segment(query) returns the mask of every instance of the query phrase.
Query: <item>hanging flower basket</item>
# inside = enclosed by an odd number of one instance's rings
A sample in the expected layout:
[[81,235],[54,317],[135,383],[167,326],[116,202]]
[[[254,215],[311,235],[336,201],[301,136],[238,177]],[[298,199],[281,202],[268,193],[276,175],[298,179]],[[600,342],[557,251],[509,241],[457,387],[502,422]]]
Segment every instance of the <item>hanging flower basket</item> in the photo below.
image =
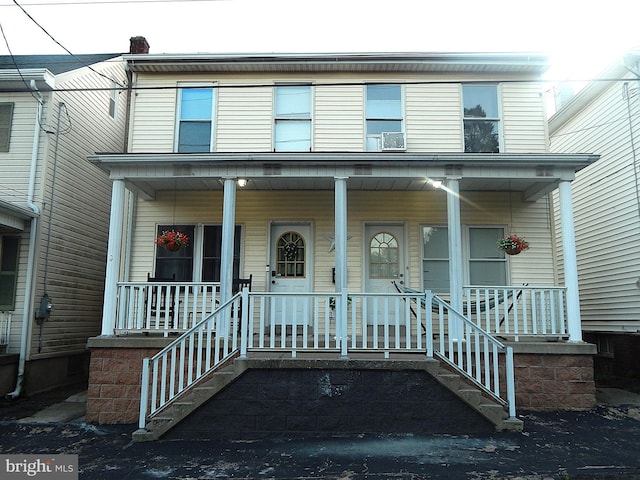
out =
[[498,248],[502,250],[509,255],[516,255],[529,248],[528,244],[523,238],[518,236],[514,234],[508,236],[499,240],[497,243]]
[[168,231],[163,231],[162,234],[157,237],[155,243],[169,251],[177,251],[189,244],[189,237],[185,234],[181,232],[173,230]]

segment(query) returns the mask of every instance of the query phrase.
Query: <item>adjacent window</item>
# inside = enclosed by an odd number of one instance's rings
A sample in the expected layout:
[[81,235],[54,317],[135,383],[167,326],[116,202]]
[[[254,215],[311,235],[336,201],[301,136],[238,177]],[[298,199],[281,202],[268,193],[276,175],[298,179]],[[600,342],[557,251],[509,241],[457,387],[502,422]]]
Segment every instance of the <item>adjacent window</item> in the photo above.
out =
[[8,152],[10,143],[11,129],[14,103],[0,103],[0,152]]
[[117,105],[119,93],[118,86],[115,82],[111,82],[111,88],[109,96],[109,100],[108,113],[111,118],[115,119],[117,114]]
[[20,237],[14,236],[2,236],[0,239],[0,311],[13,311],[15,308],[15,303],[17,283],[18,271],[19,249]]
[[[220,282],[222,238],[222,225],[204,226],[202,230],[203,237],[201,247],[194,235],[196,230],[194,225],[159,225],[157,229],[158,236],[162,231],[175,229],[187,234],[191,240],[188,245],[175,252],[169,251],[160,247],[156,248],[156,264],[155,277],[171,279],[175,277],[175,281],[182,281],[189,282],[193,281]],[[235,226],[233,276],[238,279],[240,270],[241,226]],[[193,275],[196,272],[202,272],[197,275]],[[198,275],[202,278],[193,278]]]
[[275,88],[274,124],[274,147],[276,152],[299,152],[311,150],[311,85],[280,85]]
[[366,90],[366,147],[367,151],[381,151],[381,132],[404,132],[403,119],[402,96],[402,90],[400,85],[367,85]]
[[499,125],[500,121],[498,103],[498,93],[496,85],[463,85],[464,147],[466,153],[496,153],[500,152]]
[[213,113],[214,91],[212,87],[192,87],[183,86],[179,89],[178,108],[178,117],[177,152],[212,152]]
[[[507,261],[504,252],[496,247],[496,243],[504,234],[503,228],[497,227],[468,227],[466,276],[468,285],[507,285]],[[448,234],[447,227],[426,226],[422,228],[423,240],[423,284],[425,289],[429,289],[439,293],[449,293],[449,265]]]

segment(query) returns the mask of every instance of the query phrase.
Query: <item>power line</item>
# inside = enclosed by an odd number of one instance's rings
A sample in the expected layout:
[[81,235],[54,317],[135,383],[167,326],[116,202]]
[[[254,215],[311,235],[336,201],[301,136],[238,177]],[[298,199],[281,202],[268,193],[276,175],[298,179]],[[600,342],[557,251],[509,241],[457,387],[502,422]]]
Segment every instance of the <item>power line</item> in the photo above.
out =
[[[207,3],[228,1],[232,0],[98,0],[94,1],[86,0],[79,0],[75,1],[43,2],[37,2],[25,4],[27,6],[63,6],[67,5],[71,6],[76,5],[115,5],[120,4],[124,5],[133,4],[172,3]],[[0,4],[0,7],[12,7],[12,4]]]
[[[13,0],[14,4],[19,7],[26,16],[48,36],[52,40],[58,45],[65,51],[72,56],[78,60],[81,60],[65,47],[58,41],[41,25],[20,5],[17,0]],[[109,80],[126,89],[126,87],[116,80],[102,73],[97,71],[89,65],[84,65],[89,69],[100,76]]]

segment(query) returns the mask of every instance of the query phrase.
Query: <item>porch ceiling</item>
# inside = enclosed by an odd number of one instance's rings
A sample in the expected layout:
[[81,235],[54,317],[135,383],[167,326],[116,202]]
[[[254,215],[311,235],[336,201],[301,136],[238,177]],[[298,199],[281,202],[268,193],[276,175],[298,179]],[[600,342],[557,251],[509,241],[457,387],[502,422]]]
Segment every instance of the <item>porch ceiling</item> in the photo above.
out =
[[89,157],[90,161],[109,174],[112,179],[124,179],[129,189],[148,199],[153,199],[158,191],[185,190],[212,190],[223,189],[223,178],[245,178],[249,181],[243,189],[254,190],[333,190],[335,177],[347,178],[347,189],[369,191],[417,191],[434,189],[427,179],[459,179],[460,191],[521,191],[525,200],[533,201],[556,188],[560,180],[573,180],[575,173],[598,159],[598,155],[584,154],[440,154],[388,153],[258,153],[224,154],[212,153],[208,154],[101,154]]

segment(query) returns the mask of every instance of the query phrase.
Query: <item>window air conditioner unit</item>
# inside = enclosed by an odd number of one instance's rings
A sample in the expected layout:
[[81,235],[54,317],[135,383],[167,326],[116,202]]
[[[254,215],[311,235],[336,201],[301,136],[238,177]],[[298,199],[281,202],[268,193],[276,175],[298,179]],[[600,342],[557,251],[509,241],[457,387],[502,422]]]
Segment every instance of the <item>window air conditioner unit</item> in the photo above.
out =
[[406,151],[406,140],[404,132],[382,132],[381,135],[382,151]]

